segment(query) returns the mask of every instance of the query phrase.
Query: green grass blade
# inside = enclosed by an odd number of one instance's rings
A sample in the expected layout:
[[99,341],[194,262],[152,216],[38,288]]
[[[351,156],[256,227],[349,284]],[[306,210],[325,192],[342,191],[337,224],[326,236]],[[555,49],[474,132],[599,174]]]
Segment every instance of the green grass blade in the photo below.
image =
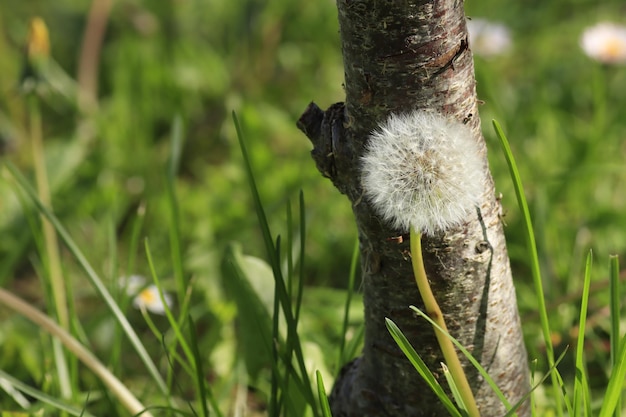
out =
[[294,271],[293,246],[294,233],[293,232],[293,217],[290,198],[286,200],[286,212],[287,220],[286,224],[287,230],[287,241],[286,245],[287,249],[286,253],[287,257],[287,270],[286,268],[287,276],[287,283],[286,285],[289,299],[293,299]]
[[[155,338],[160,339],[161,341],[161,345],[165,351],[169,351],[166,353],[166,357],[170,366],[168,367],[174,371],[174,367],[173,360],[182,368],[183,372],[192,377],[195,373],[192,367],[181,354],[177,350],[171,351],[168,347],[165,341],[165,335],[159,331],[155,324],[151,319],[148,312],[141,311],[148,325],[151,329]],[[172,377],[172,381],[170,381],[170,387],[175,382]]]
[[582,297],[579,320],[579,328],[576,349],[576,356],[575,365],[576,373],[574,386],[573,415],[577,416],[581,415],[590,416],[590,396],[586,366],[584,358],[584,349],[586,321],[589,297],[589,290],[591,279],[592,255],[591,250],[586,259]]
[[142,201],[138,207],[136,211],[136,215],[132,223],[131,232],[130,242],[128,251],[129,253],[128,257],[128,261],[126,275],[129,276],[135,274],[135,268],[136,258],[138,251],[140,239],[141,232],[143,229],[145,218],[145,205]]
[[57,409],[57,410],[65,412],[73,416],[96,417],[84,409],[80,409],[58,399],[48,395],[43,392],[28,385],[15,378],[1,370],[0,371],[0,378],[5,380],[18,390],[36,399]]
[[464,402],[463,397],[457,386],[451,373],[446,365],[442,361],[441,365],[444,376],[450,388],[453,397],[459,408],[460,413],[465,416],[468,416],[467,407]]
[[355,279],[359,256],[359,240],[357,236],[355,240],[351,262],[348,283],[346,294],[346,301],[344,309],[343,323],[342,325],[341,338],[338,356],[338,360],[336,372],[339,373],[341,369],[348,359],[345,354],[346,334],[347,334],[349,319],[349,314],[354,288]]
[[[278,369],[279,359],[279,349],[278,344],[269,342],[271,347],[272,361],[272,370],[270,412],[271,415],[280,415],[282,409],[285,404],[284,399],[288,392],[288,374],[282,379]],[[274,285],[274,298],[272,317],[272,340],[276,341],[280,340],[279,328],[280,320],[280,305],[278,289],[278,284]],[[287,356],[285,363],[290,363],[291,356]],[[276,247],[280,248],[280,240],[278,237]],[[277,260],[276,263],[280,264]]]
[[615,411],[620,412],[616,408],[621,397],[625,378],[626,376],[626,335],[621,339],[619,354],[616,365],[613,367],[600,412],[598,417],[610,417]]
[[[510,147],[509,143],[502,129],[497,121],[493,120],[493,125],[496,133],[499,139],[509,168],[509,172],[512,180],[515,191],[518,204],[521,212],[528,252],[529,261],[536,297],[538,301],[538,309],[548,362],[551,368],[554,364],[554,349],[550,335],[550,328],[542,281],[536,241],[529,210],[518,168]],[[554,401],[556,402],[556,408],[557,416],[563,416],[560,389],[562,382],[558,371],[553,373],[551,378],[552,384]]]
[[176,337],[175,339],[180,345],[185,354],[186,358],[191,362],[193,359],[193,353],[183,334],[182,335],[181,327],[173,315],[170,308],[167,304],[163,293],[161,284],[155,269],[151,251],[150,248],[149,241],[146,237],[144,241],[145,252],[149,268],[155,285],[158,290],[159,296],[164,308],[165,315]]
[[208,408],[207,402],[211,403],[214,410],[219,417],[223,416],[215,399],[211,392],[207,387],[205,381],[205,375],[202,364],[202,358],[199,351],[198,341],[197,337],[195,324],[190,314],[186,319],[189,324],[190,346],[192,347],[193,357],[191,358],[194,362],[196,386],[198,393],[198,400],[201,404],[202,414],[205,417],[209,417],[210,414]]
[[619,257],[616,255],[611,255],[609,261],[609,280],[610,301],[611,341],[611,362],[614,367],[617,361],[617,355],[619,351],[620,335],[620,315],[621,309],[620,292],[619,261]]
[[[294,311],[293,315],[296,326],[289,326],[285,346],[285,357],[289,358],[293,357],[296,344],[300,343],[297,331],[297,324],[299,320],[302,301],[303,287],[303,270],[299,269],[299,279],[295,283],[294,263],[293,256],[294,242],[293,219],[290,201],[288,199],[287,204],[287,281],[288,300],[295,299]],[[300,265],[302,265],[305,253],[304,236],[305,230],[304,221],[305,219],[303,193],[300,193],[299,207],[300,211],[299,227],[300,237],[300,250],[299,257]],[[290,374],[288,371],[284,378],[284,383],[283,394],[288,392],[290,385]],[[277,254],[280,254],[280,248],[279,239],[277,239],[276,247],[277,249]],[[294,285],[298,285],[295,290],[296,293],[294,298]],[[277,259],[277,263],[281,264],[280,259]],[[276,293],[275,300],[278,299]]]
[[329,403],[324,385],[322,376],[319,370],[317,370],[316,373],[317,387],[318,391],[318,395],[323,417],[332,417]]
[[[621,296],[619,270],[619,257],[616,255],[611,255],[609,263],[610,295],[610,314],[611,332],[610,336],[611,352],[611,363],[614,368],[617,364],[617,360],[618,356],[621,330],[620,331]],[[617,401],[614,417],[620,417],[622,406],[621,394]]]
[[[277,321],[273,322],[265,305],[258,297],[257,293],[253,290],[249,281],[248,273],[244,271],[240,251],[231,245],[225,255],[223,265],[224,288],[234,299],[238,307],[239,330],[238,335],[240,339],[247,370],[254,378],[260,369],[265,369],[268,364],[272,364],[271,383],[271,393],[269,397],[270,415],[278,415],[280,409],[284,406],[291,406],[290,398],[284,398],[291,388],[295,387],[305,398],[308,387],[302,382],[302,377],[293,367],[293,354],[286,349],[278,330],[273,333],[273,323],[277,326],[279,313],[273,314]],[[293,352],[300,344],[298,339],[293,337]],[[274,296],[274,309],[279,311],[278,297]],[[290,378],[283,374],[282,364],[286,368]],[[278,287],[274,285],[274,292]]]
[[457,347],[479,372],[498,397],[507,410],[511,410],[512,406],[497,385],[493,379],[477,360],[473,356],[466,348],[446,331],[433,321],[430,317],[415,306],[411,306],[409,307],[420,316],[425,319],[435,328],[440,331],[451,340],[453,344]]
[[[171,134],[171,152],[166,176],[167,192],[167,201],[169,208],[170,223],[169,227],[170,249],[174,274],[174,278],[176,283],[177,297],[179,304],[182,309],[187,287],[185,280],[182,257],[180,230],[180,219],[178,201],[176,194],[176,190],[175,183],[182,152],[183,138],[183,131],[181,117],[175,117]],[[181,319],[187,316],[186,311],[181,311]]]
[[253,200],[266,249],[267,255],[270,260],[274,259],[274,255],[275,251],[274,244],[265,212],[259,194],[246,145],[244,139],[243,132],[235,112],[233,112],[232,115],[235,126],[244,163],[246,175],[251,191]]
[[305,262],[306,225],[306,215],[304,195],[303,191],[300,189],[299,198],[299,221],[300,231],[299,229],[300,237],[299,270],[299,277],[295,307],[295,315],[294,320],[299,323],[299,321],[303,295],[305,270],[304,268]]
[[510,417],[514,415],[516,410],[526,401],[530,398],[531,402],[531,411],[533,416],[536,416],[535,410],[534,401],[532,396],[533,392],[543,384],[551,374],[556,371],[556,368],[561,362],[564,358],[567,352],[566,348],[561,354],[555,361],[555,365],[553,367],[549,368],[545,375],[535,385],[534,382],[535,366],[537,361],[535,360],[531,362],[531,378],[532,388],[516,403],[513,406],[503,417]]
[[[168,348],[170,356],[176,358],[181,366],[190,376],[195,378],[196,386],[202,406],[203,416],[209,416],[207,405],[207,400],[210,403],[218,417],[222,417],[223,415],[211,390],[207,388],[204,382],[204,373],[202,369],[201,357],[198,350],[198,341],[196,336],[194,323],[190,315],[187,316],[190,335],[190,342],[187,342],[182,332],[181,326],[185,322],[181,319],[177,321],[166,302],[164,296],[160,282],[154,266],[148,239],[146,237],[145,242],[145,250],[147,259],[152,276],[159,293],[159,296],[164,307],[164,311],[172,330],[174,331],[176,343],[172,343]],[[177,355],[176,350],[177,343],[180,345],[189,363],[184,362],[184,360]],[[151,325],[154,334],[158,334],[158,329],[153,325]],[[150,324],[149,316],[146,313],[146,321]],[[194,366],[189,366],[190,362]]]
[[555,374],[555,378],[557,382],[562,397],[556,397],[555,401],[563,399],[567,410],[567,415],[573,415],[573,406],[572,401],[569,400],[568,390],[567,392],[568,387],[566,386],[564,381],[556,369]]
[[[297,334],[297,323],[295,320],[291,304],[282,274],[280,265],[277,260],[279,257],[272,238],[267,219],[260,197],[254,176],[247,148],[244,141],[243,132],[235,112],[232,114],[243,159],[247,178],[251,191],[255,208],[265,244],[268,258],[270,262],[274,275],[276,288],[276,294],[283,312],[288,331]],[[301,343],[298,341],[294,346],[294,351],[301,376],[303,380],[306,391],[302,393],[305,397],[311,406],[315,417],[319,416],[319,412],[317,408],[312,386],[306,368],[302,351]]]
[[494,120],[493,125],[497,135],[500,140],[503,151],[506,158],[516,195],[517,200],[522,216],[525,232],[525,237],[527,244],[531,270],[536,293],[538,299],[541,324],[545,343],[552,362],[554,361],[553,356],[553,347],[550,332],[549,322],[547,313],[539,263],[538,254],[533,227],[527,202],[518,168],[507,139],[498,122]]
[[[67,296],[67,281],[64,276],[61,264],[61,257],[58,240],[53,226],[45,220],[40,212],[42,219],[40,226],[43,240],[41,255],[43,266],[42,276],[49,285],[52,296],[48,305],[52,307],[61,326],[66,330],[70,330],[70,321],[68,304],[73,300]],[[41,111],[39,98],[35,95],[28,95],[27,99],[30,130],[30,146],[32,150],[36,189],[36,195],[43,205],[51,208],[52,194],[46,165]],[[57,381],[59,385],[62,397],[67,399],[72,396],[73,388],[68,364],[63,351],[58,341],[53,340],[53,354],[57,371]]]
[[[139,239],[145,218],[145,206],[142,202],[136,210],[136,215],[132,222],[130,240],[128,251],[128,260],[126,272],[124,275],[125,284],[127,283],[130,276],[134,274],[137,251],[138,251]],[[119,372],[122,363],[119,359],[121,355],[123,346],[121,342],[122,334],[119,327],[116,326],[114,331],[112,347],[109,363],[113,370]],[[120,291],[121,309],[124,310],[128,305],[129,297],[124,291]]]
[[127,336],[161,392],[166,395],[168,394],[168,389],[156,366],[149,355],[138,336],[100,278],[77,245],[73,240],[67,231],[52,212],[46,208],[38,198],[36,193],[26,179],[12,163],[7,162],[6,166],[10,173],[20,186],[24,190],[40,211],[51,223],[69,250],[78,262],[85,272],[90,282],[100,296],[105,302]]
[[154,410],[168,412],[159,415],[172,416],[197,417],[197,415],[191,412],[187,412],[170,406],[160,406],[152,406],[146,407],[145,412],[137,413],[132,417],[140,417],[144,416],[146,412]]
[[171,140],[170,157],[168,163],[168,168],[167,175],[169,179],[173,179],[177,176],[179,169],[183,146],[183,128],[182,121],[181,117],[177,115],[174,119],[172,129],[171,136]]
[[[281,274],[275,272],[274,276],[276,284],[276,293],[278,297],[287,327],[287,334],[290,335],[290,347],[293,349],[301,378],[304,384],[305,391],[301,392],[311,406],[316,417],[320,414],[316,406],[316,403],[312,385],[306,367],[301,343],[297,329],[297,324],[292,309],[291,302],[287,294],[285,283]],[[277,251],[274,263],[280,265],[279,251]],[[291,366],[291,356],[286,359],[285,365]],[[276,242],[280,242],[279,238]]]
[[356,330],[352,339],[347,345],[345,349],[344,356],[346,358],[352,358],[356,357],[358,353],[358,349],[363,345],[364,336],[364,332],[365,326],[362,322]]
[[[538,359],[532,359],[529,364],[530,366],[530,373],[531,385],[534,385],[535,380],[535,376],[537,371]],[[530,394],[529,392],[530,401],[531,417],[537,417],[536,410],[536,401],[534,393],[534,390],[531,390]],[[547,374],[543,376],[545,378],[549,375]]]
[[[286,223],[287,233],[286,253],[287,257],[286,280],[286,286],[288,298],[292,301],[293,297],[294,274],[293,265],[293,220],[292,216],[291,203],[289,199],[287,199],[286,205],[287,225]],[[295,335],[288,331],[285,345],[286,357],[292,357],[294,345],[297,341],[293,339]],[[290,376],[288,372],[284,378],[281,400],[289,396],[289,382]],[[274,316],[278,319],[279,315],[277,294],[275,292],[274,297],[275,303]],[[277,254],[280,254],[280,235],[276,242]],[[281,264],[280,259],[277,259],[277,263]],[[283,406],[279,400],[279,407]],[[287,409],[283,412],[287,413]],[[278,330],[278,325],[275,329]],[[279,340],[275,338],[274,340]]]
[[[121,300],[121,294],[124,290],[117,279],[119,276],[119,270],[118,247],[116,227],[114,219],[109,215],[106,220],[106,233],[108,250],[109,268],[108,275],[110,278],[110,291],[116,300]],[[71,314],[76,315],[75,310]]]
[[[302,379],[291,364],[296,345],[300,345],[299,334],[293,330],[297,330],[297,324],[299,322],[304,286],[304,270],[305,248],[306,224],[306,219],[304,199],[304,194],[300,190],[299,197],[299,230],[300,236],[299,255],[298,259],[299,263],[299,268],[294,309],[294,321],[296,326],[288,326],[288,330],[284,356],[283,361],[287,366],[287,372],[284,377],[283,382],[283,391],[279,403],[279,407],[282,406],[282,402],[290,387],[290,375],[295,377],[294,384],[301,392],[305,392],[304,383]],[[291,216],[289,216],[288,224],[289,234],[292,234]],[[289,299],[292,299],[291,281],[289,284]],[[278,301],[278,292],[275,292],[275,301]],[[288,243],[288,247],[291,253],[292,243]],[[277,239],[277,247],[279,247],[279,239]],[[277,311],[278,305],[275,305],[275,311]],[[290,213],[290,206],[288,206],[288,213]],[[286,406],[291,404],[287,402]],[[315,405],[311,404],[312,408]]]
[[385,318],[386,325],[389,332],[400,348],[427,384],[433,391],[450,414],[452,417],[462,417],[462,415],[449,398],[430,370],[408,341],[402,332],[392,320]]
[[[296,326],[288,326],[287,338],[283,355],[279,354],[277,345],[274,352],[277,358],[281,355],[281,359],[286,366],[287,371],[281,381],[282,387],[281,393],[277,403],[278,408],[285,407],[285,413],[289,414],[287,407],[294,407],[295,405],[290,396],[289,391],[292,384],[295,385],[300,392],[305,392],[304,382],[296,370],[292,367],[292,359],[297,345],[300,344],[298,333],[291,330],[297,329],[297,324],[299,322],[303,293],[304,262],[305,256],[305,232],[306,234],[304,196],[302,191],[300,191],[299,198],[299,230],[300,236],[299,259],[299,268],[294,309],[294,320]],[[274,318],[278,321],[280,308],[279,302],[278,286],[275,286],[274,301],[275,299],[274,312]],[[288,234],[292,236],[292,221],[290,205],[288,203]],[[293,282],[291,279],[288,284],[289,292],[288,299],[293,299],[292,286]],[[272,377],[279,377],[277,369],[273,369],[273,373]],[[290,238],[288,257],[291,253],[292,244]],[[275,247],[279,248],[279,238]],[[293,266],[290,262],[289,271]],[[316,407],[312,403],[310,407]],[[280,264],[279,259],[276,263]],[[275,363],[279,362],[275,359]],[[290,379],[293,375],[294,379]]]
[[[284,352],[281,356],[288,369],[288,373],[279,381],[281,385],[281,394],[278,404],[279,409],[291,405],[287,403],[293,398],[289,395],[290,383],[290,376],[296,376],[295,385],[300,388],[300,392],[304,396],[316,415],[319,413],[315,399],[312,386],[308,376],[308,372],[305,366],[301,343],[297,329],[297,324],[291,310],[292,307],[286,292],[286,286],[282,276],[275,276],[276,282],[274,299],[279,301],[280,305],[280,309],[276,310],[274,316],[278,322],[280,311],[282,311],[287,325],[287,339],[283,348],[279,353]],[[281,238],[279,235],[276,240],[276,253],[275,264],[280,266],[281,262]],[[292,365],[294,353],[299,372],[296,372]],[[280,334],[276,333],[273,340],[280,340]],[[286,408],[284,413],[289,414]],[[282,298],[286,302],[281,302]],[[274,342],[274,346],[279,347]]]
[[[168,208],[169,221],[169,225],[168,229],[169,233],[170,253],[175,284],[177,301],[179,306],[179,319],[177,323],[171,324],[176,328],[180,328],[184,325],[184,321],[188,314],[190,304],[189,289],[189,283],[185,276],[181,241],[180,222],[180,213],[176,189],[176,180],[179,169],[183,146],[183,128],[181,116],[175,116],[171,132],[170,157],[168,163],[165,177],[166,189],[166,200]],[[176,343],[172,343],[168,348],[170,355],[176,350]],[[185,341],[178,331],[177,340]],[[189,348],[185,352],[190,361]],[[167,319],[172,323],[172,318],[170,314]],[[168,376],[168,383],[172,376],[170,372]]]

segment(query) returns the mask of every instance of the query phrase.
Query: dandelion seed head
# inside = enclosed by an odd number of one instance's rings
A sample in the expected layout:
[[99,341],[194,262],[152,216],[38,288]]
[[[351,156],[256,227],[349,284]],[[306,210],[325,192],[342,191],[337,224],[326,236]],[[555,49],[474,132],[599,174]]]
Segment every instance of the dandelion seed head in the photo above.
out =
[[478,147],[468,127],[434,112],[419,110],[404,114],[393,114],[371,134],[362,161],[362,185],[366,197],[378,214],[394,228],[407,231],[411,226],[424,233],[432,233],[445,230],[461,223],[478,203],[483,184],[483,164]]

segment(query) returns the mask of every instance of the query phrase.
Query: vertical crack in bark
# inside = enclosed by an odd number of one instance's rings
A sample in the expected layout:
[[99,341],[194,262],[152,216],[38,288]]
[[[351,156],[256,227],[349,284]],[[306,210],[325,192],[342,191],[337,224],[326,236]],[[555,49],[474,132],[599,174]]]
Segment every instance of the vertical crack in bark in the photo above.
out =
[[[432,328],[423,320],[418,320],[407,307],[412,304],[423,307],[414,281],[409,255],[409,241],[405,231],[391,229],[378,218],[361,195],[359,159],[371,131],[392,112],[405,112],[415,109],[430,109],[464,122],[472,129],[484,155],[485,180],[481,205],[462,225],[441,235],[422,237],[426,270],[450,331],[488,370],[511,403],[518,401],[529,389],[527,361],[497,201],[487,163],[485,146],[480,130],[472,59],[469,47],[462,4],[454,0],[429,1],[337,0],[345,73],[346,102],[333,105],[325,113],[312,103],[297,123],[314,144],[312,155],[318,168],[352,203],[360,237],[366,329],[363,355],[345,367],[335,384],[331,397],[334,416],[435,416],[447,414],[388,334],[383,319],[388,317],[398,324],[427,365],[439,377],[442,358]],[[504,407],[471,365],[464,363],[483,417],[504,415]],[[529,415],[527,405],[518,415]]]

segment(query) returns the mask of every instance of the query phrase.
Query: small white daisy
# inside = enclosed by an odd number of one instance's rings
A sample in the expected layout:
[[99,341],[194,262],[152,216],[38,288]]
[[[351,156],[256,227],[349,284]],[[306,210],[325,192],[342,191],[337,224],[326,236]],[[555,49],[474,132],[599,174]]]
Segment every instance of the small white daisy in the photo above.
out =
[[125,291],[126,295],[131,296],[135,296],[146,284],[147,280],[144,276],[138,275],[132,275],[128,276],[124,276],[120,278],[120,282]]
[[[133,297],[133,306],[138,309],[144,308],[153,313],[163,315],[165,314],[165,307],[159,295],[158,289],[154,284],[146,286],[147,279],[140,275],[131,275],[126,277],[122,277],[120,281],[124,288],[127,295]],[[164,291],[163,297],[168,308],[171,308],[173,304],[173,299],[171,295],[165,292]]]
[[164,304],[160,297],[158,288],[154,285],[150,285],[137,294],[133,300],[133,307],[140,309],[146,308],[145,309],[155,314],[165,315],[165,304],[169,309],[173,304],[173,300],[171,295],[167,293],[163,293]]
[[593,59],[602,63],[611,64],[626,63],[626,27],[608,22],[602,22],[584,30],[580,42],[581,47],[586,55]]
[[467,27],[469,35],[470,47],[472,51],[476,54],[487,58],[503,54],[509,50],[512,42],[509,30],[505,25],[488,21],[488,20],[478,18],[467,21]]

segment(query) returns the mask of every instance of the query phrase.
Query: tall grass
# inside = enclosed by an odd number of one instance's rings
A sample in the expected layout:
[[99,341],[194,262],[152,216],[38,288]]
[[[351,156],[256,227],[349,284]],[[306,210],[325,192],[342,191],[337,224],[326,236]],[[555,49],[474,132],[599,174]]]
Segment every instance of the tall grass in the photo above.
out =
[[[291,205],[287,205],[287,259],[283,259],[280,236],[273,237],[256,183],[243,132],[237,117],[233,115],[258,220],[265,241],[274,288],[272,310],[263,303],[258,292],[251,285],[255,277],[250,275],[245,259],[236,250],[225,257],[225,274],[231,282],[241,314],[239,325],[246,329],[257,329],[243,339],[242,355],[259,354],[258,345],[263,345],[272,371],[268,403],[270,415],[305,415],[307,409],[315,416],[329,416],[329,410],[321,375],[317,372],[317,390],[310,379],[311,371],[306,365],[302,339],[298,329],[303,299],[302,263],[306,255],[304,241],[306,234],[304,200],[301,192],[299,200],[299,244],[295,244]],[[166,384],[136,332],[78,246],[61,223],[44,204],[19,170],[9,163],[7,169],[21,193],[25,194],[52,225],[73,256],[81,266],[103,302],[107,305],[126,336],[134,346],[152,379],[166,396],[165,407],[155,404],[147,408],[139,402],[123,383],[105,369],[94,355],[54,322],[4,290],[0,293],[2,303],[25,315],[63,342],[73,354],[100,376],[130,412],[151,415],[149,408],[161,409],[171,413],[189,414],[175,407],[176,398],[171,383],[182,377],[178,373]],[[606,391],[599,402],[595,400],[589,381],[585,351],[586,323],[591,284],[592,256],[590,252],[586,259],[575,355],[575,374],[573,390],[568,387],[557,367],[564,357],[565,351],[556,359],[552,349],[546,351],[549,367],[544,377],[527,395],[531,394],[547,377],[551,379],[555,412],[576,416],[591,416],[598,412],[596,404],[601,403],[598,416],[620,415],[622,383],[626,374],[626,349],[620,335],[619,267],[617,256],[610,257],[610,324],[611,334],[610,355],[612,368]],[[165,308],[165,315],[173,335],[169,343],[145,311],[144,317],[156,339],[163,341],[170,369],[177,365],[194,381],[196,397],[188,406],[192,415],[222,415],[220,402],[207,382],[195,322],[189,312],[193,280],[183,285],[178,284],[180,311],[187,313],[186,317],[177,317],[164,300],[163,286],[155,267],[149,242],[145,240],[145,251],[149,268]],[[493,122],[502,144],[528,231],[529,256],[535,266],[537,293],[543,294],[539,265],[530,215],[518,170],[507,140],[499,125]],[[387,320],[389,331],[419,373],[438,396],[451,415],[463,415],[447,396],[431,372],[420,359],[394,323]],[[4,372],[1,377],[17,389],[72,415],[87,411],[25,385]],[[345,305],[338,356],[340,365],[345,359],[347,326],[353,287],[357,252],[355,248]],[[457,340],[450,338],[460,351],[469,358],[498,395],[508,410],[507,415],[515,415],[515,410],[527,397],[514,405],[510,404],[488,374]],[[545,300],[541,298],[537,304],[547,347],[550,342],[551,332]],[[173,130],[173,149],[182,134],[177,121]],[[176,199],[171,176],[167,199]],[[169,251],[176,252],[181,249],[178,244],[172,244]],[[423,313],[416,309],[419,316],[437,326]],[[171,227],[177,228],[176,216],[172,216]],[[542,411],[533,406],[533,415],[541,415]],[[179,231],[169,235],[178,241]],[[295,247],[298,251],[295,259],[292,251]],[[180,273],[184,275],[184,266],[180,264]],[[178,204],[170,200],[170,208]],[[451,387],[454,393],[454,382],[450,379]]]

